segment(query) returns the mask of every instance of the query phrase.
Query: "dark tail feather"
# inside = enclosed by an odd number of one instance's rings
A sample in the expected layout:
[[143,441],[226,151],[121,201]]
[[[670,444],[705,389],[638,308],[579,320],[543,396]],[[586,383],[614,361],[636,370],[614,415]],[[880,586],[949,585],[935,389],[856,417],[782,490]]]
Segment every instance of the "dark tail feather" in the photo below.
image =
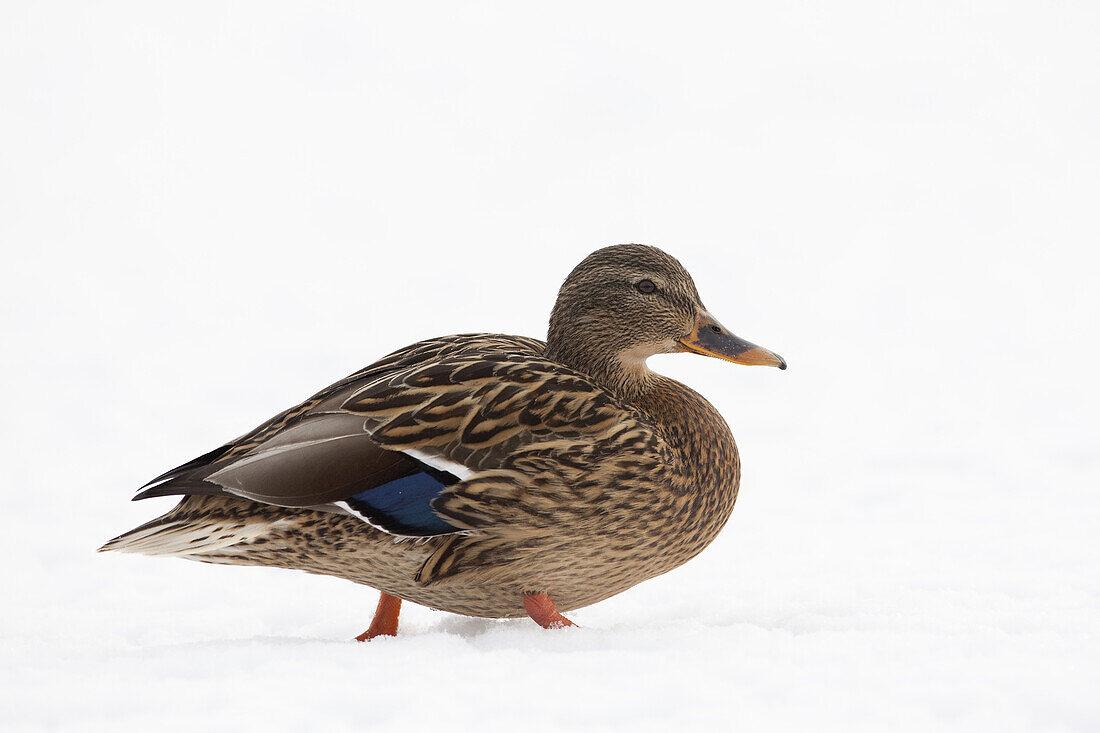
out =
[[167,480],[178,478],[199,468],[204,467],[221,457],[229,451],[232,446],[231,443],[220,447],[187,462],[162,474],[143,485],[142,489],[166,482]]
[[149,498],[180,495],[195,495],[224,496],[228,495],[222,488],[212,483],[195,479],[171,479],[141,491],[133,497],[131,501],[137,501]]

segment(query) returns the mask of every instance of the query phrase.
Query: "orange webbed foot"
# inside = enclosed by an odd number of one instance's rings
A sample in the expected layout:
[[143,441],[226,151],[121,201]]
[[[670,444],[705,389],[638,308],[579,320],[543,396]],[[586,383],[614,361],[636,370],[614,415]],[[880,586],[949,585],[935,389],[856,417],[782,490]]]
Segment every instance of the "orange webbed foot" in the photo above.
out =
[[527,614],[537,623],[544,628],[551,629],[578,626],[560,614],[557,610],[555,605],[546,593],[530,593],[524,595],[524,604]]
[[369,629],[354,638],[358,642],[368,641],[379,636],[396,636],[398,627],[399,614],[401,605],[401,599],[386,593],[382,592],[373,618]]

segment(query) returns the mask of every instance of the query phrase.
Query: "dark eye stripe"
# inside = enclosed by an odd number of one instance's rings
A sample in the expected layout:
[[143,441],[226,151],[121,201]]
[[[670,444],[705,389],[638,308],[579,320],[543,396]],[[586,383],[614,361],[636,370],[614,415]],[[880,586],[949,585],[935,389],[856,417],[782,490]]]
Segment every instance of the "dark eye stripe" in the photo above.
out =
[[651,280],[645,279],[638,282],[635,287],[638,291],[644,294],[651,294],[657,291],[656,285]]

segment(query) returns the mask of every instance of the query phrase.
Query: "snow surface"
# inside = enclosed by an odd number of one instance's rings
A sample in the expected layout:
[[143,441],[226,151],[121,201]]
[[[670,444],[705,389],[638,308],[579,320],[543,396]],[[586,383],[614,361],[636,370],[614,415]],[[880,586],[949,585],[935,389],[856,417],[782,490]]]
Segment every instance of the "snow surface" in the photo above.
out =
[[[1097,4],[1000,2],[671,4],[5,3],[0,7],[0,222],[4,385],[0,728],[7,730],[581,730],[1092,731],[1100,729],[1100,585],[1096,247],[1100,239],[1100,21]],[[132,491],[154,475],[215,446],[392,349],[431,335],[483,329],[541,336],[558,283],[590,249],[625,240],[662,245],[690,268],[709,309],[734,331],[787,357],[789,371],[744,368],[688,356],[655,358],[650,365],[699,389],[725,413],[743,450],[743,490],[730,524],[713,546],[685,567],[571,616],[582,628],[548,633],[529,622],[474,620],[407,606],[399,638],[356,644],[377,599],[366,587],[298,573],[93,553],[103,541],[171,507],[171,499],[128,503]]]

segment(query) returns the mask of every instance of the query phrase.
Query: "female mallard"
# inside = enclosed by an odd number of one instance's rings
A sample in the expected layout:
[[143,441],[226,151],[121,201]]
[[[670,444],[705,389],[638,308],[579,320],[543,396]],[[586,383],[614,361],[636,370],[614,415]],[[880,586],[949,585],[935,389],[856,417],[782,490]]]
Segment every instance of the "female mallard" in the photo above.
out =
[[696,391],[647,369],[646,359],[654,354],[686,351],[744,364],[787,366],[778,355],[733,336],[705,310],[692,279],[678,261],[657,248],[633,244],[607,247],[588,256],[566,278],[552,312],[547,340],[492,334],[457,335],[423,341],[396,352],[329,387],[241,437],[152,480],[134,499],[171,495],[185,497],[172,511],[109,542],[101,549],[182,557],[203,562],[283,567],[342,577],[383,591],[374,620],[360,640],[396,633],[401,598],[458,614],[485,617],[529,616],[545,627],[573,625],[558,613],[592,604],[681,565],[707,547],[727,521],[737,496],[740,469],[735,441],[720,414]]

